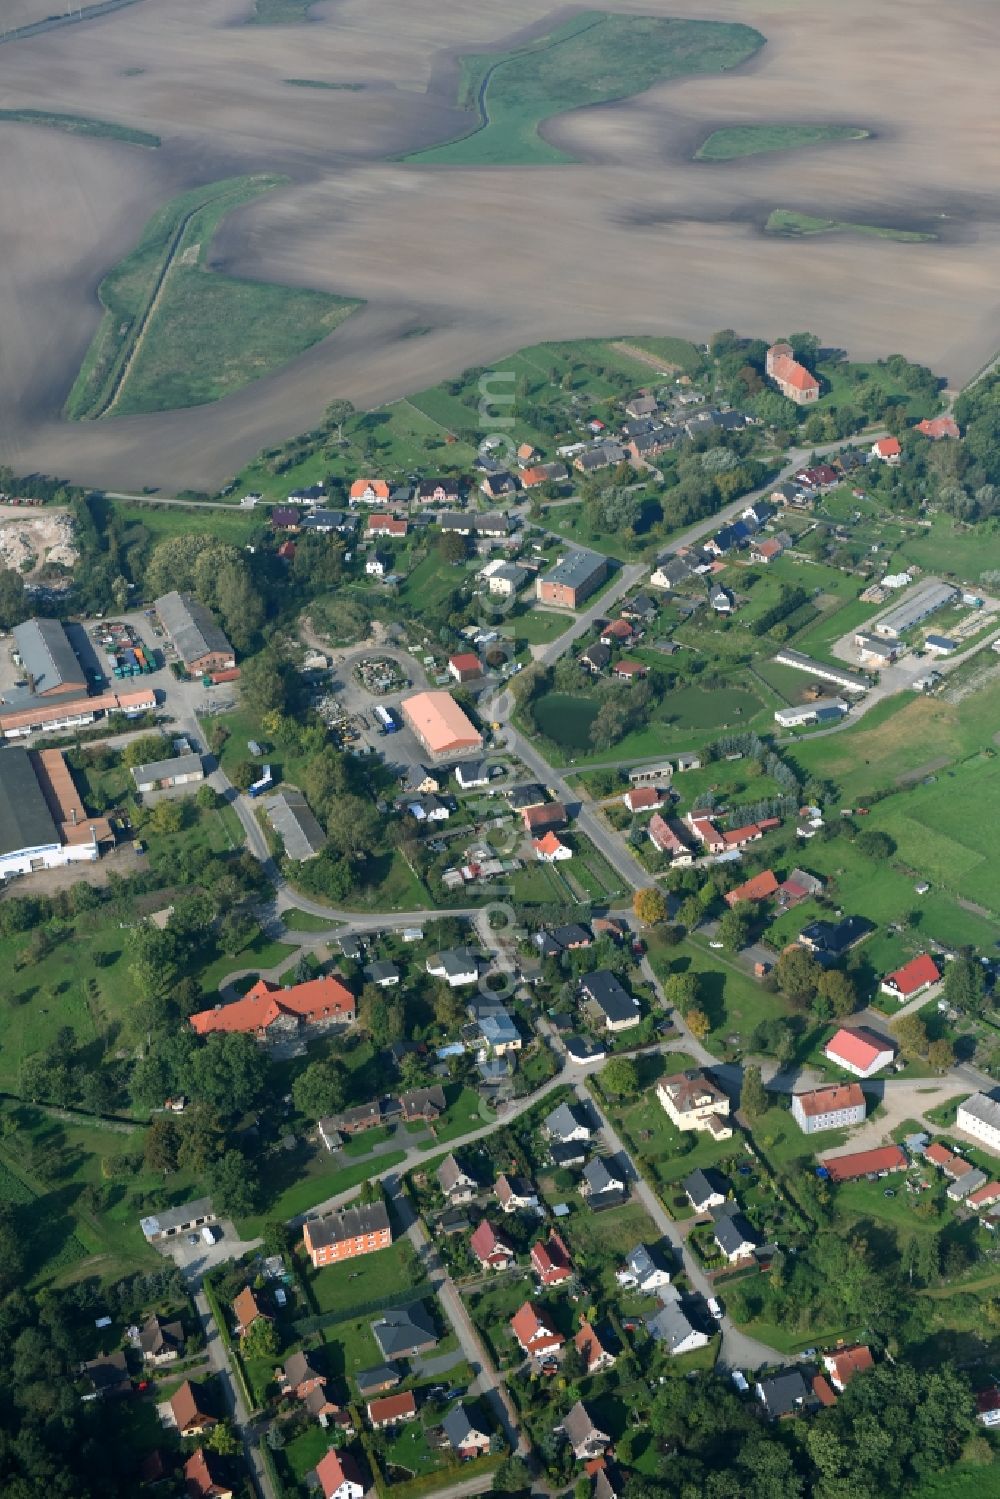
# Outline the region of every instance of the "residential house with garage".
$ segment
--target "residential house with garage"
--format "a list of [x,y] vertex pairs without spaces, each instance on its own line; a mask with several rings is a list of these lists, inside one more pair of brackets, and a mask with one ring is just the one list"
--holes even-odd
[[565,1436],[577,1460],[582,1462],[600,1456],[611,1443],[611,1437],[599,1428],[582,1401],[577,1401],[555,1430]]
[[545,1314],[529,1301],[525,1301],[510,1320],[511,1331],[525,1354],[534,1357],[553,1353],[563,1346],[564,1339],[553,1327]]
[[470,1246],[481,1266],[485,1269],[496,1271],[506,1270],[516,1262],[515,1251],[497,1232],[487,1218],[483,1219],[470,1236]]

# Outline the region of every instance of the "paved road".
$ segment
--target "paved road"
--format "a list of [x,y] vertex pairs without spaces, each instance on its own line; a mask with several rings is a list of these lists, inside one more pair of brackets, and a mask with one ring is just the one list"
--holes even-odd
[[218,1375],[221,1382],[227,1407],[231,1414],[234,1425],[242,1440],[245,1459],[257,1493],[264,1499],[279,1499],[260,1455],[258,1434],[252,1423],[237,1381],[233,1374],[225,1344],[220,1334],[199,1278],[192,1288],[194,1301],[206,1342],[206,1354],[211,1368]]
[[459,1293],[443,1265],[437,1251],[400,1187],[398,1177],[390,1177],[387,1182],[388,1194],[421,1265],[459,1341],[463,1354],[476,1375],[469,1394],[478,1393],[491,1408],[511,1451],[524,1455],[530,1453],[530,1447],[518,1425],[517,1418],[503,1381],[497,1372]]
[[[642,1176],[637,1173],[632,1189],[634,1197],[642,1203],[662,1236],[674,1246],[692,1286],[706,1299],[715,1294],[713,1285],[688,1247],[678,1223],[669,1216],[654,1192]],[[722,1322],[722,1358],[727,1367],[749,1370],[782,1361],[775,1350],[741,1332],[726,1315]],[[581,1082],[576,1087],[577,1096],[598,1116],[605,1141],[614,1153],[630,1159],[623,1142],[595,1098]]]

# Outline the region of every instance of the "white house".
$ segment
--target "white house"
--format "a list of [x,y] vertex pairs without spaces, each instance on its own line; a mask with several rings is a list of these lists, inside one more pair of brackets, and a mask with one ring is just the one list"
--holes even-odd
[[884,1037],[863,1027],[841,1027],[823,1050],[826,1058],[860,1078],[868,1078],[892,1062],[896,1054],[896,1047]]
[[363,1499],[365,1487],[359,1468],[349,1453],[339,1453],[335,1450],[331,1449],[316,1467],[316,1476],[323,1499]]
[[975,1093],[958,1106],[956,1118],[956,1125],[958,1129],[978,1140],[994,1151],[1000,1151],[1000,1101],[989,1095],[982,1093]]
[[803,1133],[810,1134],[832,1129],[846,1128],[862,1123],[866,1116],[866,1101],[859,1083],[841,1083],[793,1094],[791,1112]]
[[580,1119],[575,1111],[570,1105],[562,1103],[543,1120],[543,1129],[548,1137],[561,1143],[582,1142],[590,1141],[591,1131],[588,1125]]
[[616,1279],[623,1287],[633,1287],[648,1295],[670,1284],[670,1272],[656,1260],[646,1246],[640,1244],[627,1255],[624,1266],[616,1272]]
[[668,1116],[678,1129],[706,1131],[717,1139],[731,1138],[732,1130],[728,1122],[730,1111],[730,1099],[704,1073],[693,1071],[662,1078],[657,1085],[657,1097]]

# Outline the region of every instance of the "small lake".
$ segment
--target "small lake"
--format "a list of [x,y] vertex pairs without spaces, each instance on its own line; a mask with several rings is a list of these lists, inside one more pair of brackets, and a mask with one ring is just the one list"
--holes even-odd
[[589,736],[590,728],[599,710],[599,704],[596,699],[563,693],[552,693],[534,702],[532,710],[540,731],[558,745],[569,750],[587,750],[592,748]]

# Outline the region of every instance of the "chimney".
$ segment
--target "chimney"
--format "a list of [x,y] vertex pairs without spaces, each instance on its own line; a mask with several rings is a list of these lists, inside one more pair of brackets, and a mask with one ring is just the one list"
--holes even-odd
[[77,825],[78,817],[77,807],[73,806],[70,810],[70,824],[75,827]]

